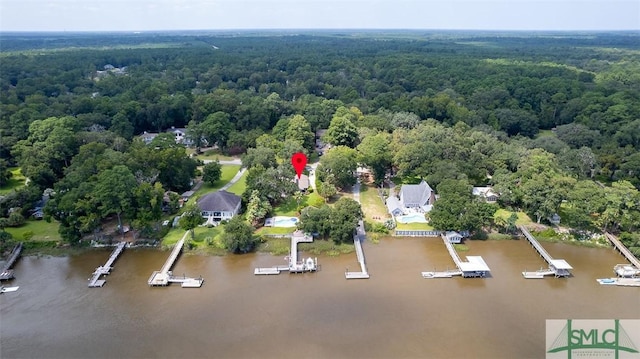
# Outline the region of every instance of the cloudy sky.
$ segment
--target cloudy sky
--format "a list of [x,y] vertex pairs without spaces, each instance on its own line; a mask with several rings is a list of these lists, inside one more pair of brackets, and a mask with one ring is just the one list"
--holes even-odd
[[0,0],[0,31],[114,31],[178,30],[199,29],[349,29],[353,28],[394,29],[467,29],[492,30],[640,30],[640,0],[392,0]]

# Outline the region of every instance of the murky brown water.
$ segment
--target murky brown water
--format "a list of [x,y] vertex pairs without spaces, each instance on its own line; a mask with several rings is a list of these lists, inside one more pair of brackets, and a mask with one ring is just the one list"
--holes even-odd
[[565,279],[524,280],[519,272],[539,268],[545,264],[525,241],[469,241],[470,251],[460,255],[482,255],[493,271],[490,279],[421,279],[420,271],[454,267],[443,244],[439,239],[387,239],[378,244],[366,243],[364,248],[371,279],[350,281],[344,279],[345,267],[357,268],[355,254],[334,258],[318,258],[323,270],[315,274],[256,277],[252,274],[254,267],[283,264],[282,258],[262,254],[222,257],[182,256],[177,263],[173,273],[205,277],[205,285],[199,289],[183,289],[176,285],[165,288],[149,288],[146,282],[152,271],[161,267],[168,253],[151,250],[125,250],[103,288],[88,289],[86,280],[95,267],[105,262],[109,249],[66,258],[23,257],[16,266],[18,292],[0,295],[0,357],[117,358],[127,357],[146,358],[164,357],[183,358],[264,358],[337,357],[368,358],[544,358],[545,319],[576,318],[640,318],[640,288],[601,287],[594,279],[612,276],[612,266],[625,260],[612,249],[592,249],[556,244],[543,244],[554,257],[566,259],[574,268],[574,277]]

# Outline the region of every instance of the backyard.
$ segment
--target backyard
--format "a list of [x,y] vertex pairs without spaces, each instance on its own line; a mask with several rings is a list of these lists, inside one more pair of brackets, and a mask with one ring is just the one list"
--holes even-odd
[[215,191],[219,189],[229,182],[237,173],[240,169],[241,165],[221,165],[221,176],[219,180],[213,185],[205,182],[195,193],[193,197],[197,200],[201,196],[207,193]]
[[21,227],[9,227],[5,228],[5,231],[11,234],[14,239],[19,240],[50,241],[59,241],[61,238],[58,232],[58,222],[54,220],[50,222],[43,220],[27,220]]
[[0,195],[4,195],[24,185],[26,178],[22,175],[20,167],[13,167],[9,169],[12,174],[12,176],[8,181],[6,185],[0,187]]
[[364,219],[371,222],[373,221],[384,222],[386,219],[391,218],[387,211],[387,208],[378,194],[378,188],[368,185],[361,186],[360,198],[362,209],[364,215]]

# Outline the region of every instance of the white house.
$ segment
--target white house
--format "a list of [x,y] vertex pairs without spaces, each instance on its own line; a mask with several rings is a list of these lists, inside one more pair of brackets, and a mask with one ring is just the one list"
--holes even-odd
[[399,199],[393,195],[386,199],[386,205],[390,214],[397,216],[411,212],[427,213],[431,210],[436,198],[435,193],[431,187],[423,179],[419,184],[409,185],[402,185]]
[[187,129],[185,128],[177,128],[172,126],[171,128],[166,131],[175,135],[175,139],[176,143],[185,145],[185,146],[189,147],[194,145],[194,141],[187,135]]
[[222,190],[205,195],[198,200],[197,204],[201,211],[202,216],[207,219],[207,224],[213,224],[214,222],[218,222],[222,220],[228,220],[238,214],[241,206],[241,197],[229,192]]
[[445,237],[449,243],[453,243],[457,244],[462,242],[463,237],[460,233],[453,231],[448,231],[445,233]]
[[473,195],[478,196],[482,198],[487,202],[490,203],[494,203],[498,200],[499,196],[499,194],[493,191],[492,187],[473,187],[472,192]]

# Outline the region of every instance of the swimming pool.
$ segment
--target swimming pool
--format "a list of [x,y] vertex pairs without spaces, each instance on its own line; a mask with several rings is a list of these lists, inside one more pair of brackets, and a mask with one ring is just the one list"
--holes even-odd
[[412,213],[410,214],[396,217],[396,220],[400,223],[404,223],[402,224],[409,223],[427,223],[427,220],[425,219],[425,215],[421,213]]
[[272,222],[271,222],[273,227],[295,227],[298,221],[298,218],[294,217],[277,216],[272,218]]

